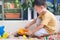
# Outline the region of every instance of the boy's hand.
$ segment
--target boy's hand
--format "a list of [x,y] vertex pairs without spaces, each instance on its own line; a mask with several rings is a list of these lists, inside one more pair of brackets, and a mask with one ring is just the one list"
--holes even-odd
[[33,34],[32,31],[28,31],[26,34],[30,36],[34,35]]
[[25,29],[28,29],[29,26],[25,26]]

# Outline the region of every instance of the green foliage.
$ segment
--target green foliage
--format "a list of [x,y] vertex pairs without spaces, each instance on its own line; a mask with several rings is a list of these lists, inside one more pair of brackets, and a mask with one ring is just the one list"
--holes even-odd
[[0,13],[2,13],[2,6],[0,4]]
[[3,11],[8,12],[15,13],[19,11],[20,10],[16,10],[19,9],[23,9],[24,11],[28,8],[32,9],[33,7],[33,5],[32,5],[34,1],[35,0],[27,0],[28,3],[26,4],[27,3],[22,4],[21,1],[22,0],[6,0],[3,2],[7,3],[6,2],[10,3],[14,3],[15,4],[15,8],[16,8],[18,9],[6,9]]
[[20,11],[20,9],[5,9],[5,11],[4,9],[5,13],[19,13]]
[[22,9],[20,8],[22,8],[22,4],[21,1],[17,0],[15,0],[15,4],[16,8]]
[[23,9],[26,10],[28,8],[33,9],[33,4],[34,0],[27,0],[28,3],[26,4],[27,3],[23,4],[22,5]]
[[51,8],[54,6],[52,3],[47,1],[46,3],[47,5],[48,10],[52,12],[54,12],[54,9]]

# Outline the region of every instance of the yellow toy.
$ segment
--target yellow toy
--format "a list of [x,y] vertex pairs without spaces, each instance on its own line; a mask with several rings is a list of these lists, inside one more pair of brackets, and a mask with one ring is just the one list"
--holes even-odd
[[[28,39],[27,38],[26,35],[23,35],[24,40]],[[30,38],[30,40],[33,40],[33,38]]]
[[18,34],[23,35],[27,34],[25,33],[29,31],[24,29],[22,29],[22,28],[18,30]]
[[33,40],[33,38],[30,38],[30,40]]
[[1,35],[0,38],[2,38]]
[[9,34],[6,32],[5,32],[2,37],[3,38],[8,38]]
[[1,35],[0,38],[8,38],[8,36],[9,36],[7,32],[5,32],[2,37]]
[[26,40],[27,39],[26,35],[23,35],[24,40]]

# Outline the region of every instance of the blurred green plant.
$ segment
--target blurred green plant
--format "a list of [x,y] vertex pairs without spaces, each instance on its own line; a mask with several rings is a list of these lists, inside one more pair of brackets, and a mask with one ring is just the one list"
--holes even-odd
[[0,15],[2,12],[2,6],[0,4]]
[[[25,3],[20,2],[23,0],[5,0],[4,2],[9,4],[10,3],[14,3],[16,9],[17,7],[16,11],[15,9],[6,9],[3,11],[8,12],[14,13],[12,12],[16,13],[17,12],[17,8],[18,9],[23,9],[24,12],[27,8],[33,9],[33,4],[34,0],[26,0]],[[20,10],[18,10],[18,11],[19,11]]]
[[16,8],[22,9],[20,8],[22,8],[22,4],[21,1],[17,0],[15,0],[15,4]]
[[46,2],[48,10],[53,13],[54,11],[53,7],[54,5],[50,2],[46,1],[48,2]]
[[60,3],[58,3],[57,14],[58,15],[60,15]]
[[22,4],[23,9],[26,10],[28,8],[33,9],[33,4],[34,0],[26,0],[25,4]]
[[13,14],[18,13],[21,11],[18,9],[5,9],[4,12],[7,13],[15,13]]

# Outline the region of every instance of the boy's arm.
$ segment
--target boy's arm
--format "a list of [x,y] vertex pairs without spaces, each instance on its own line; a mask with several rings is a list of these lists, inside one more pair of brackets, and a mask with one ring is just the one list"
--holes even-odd
[[34,33],[40,29],[44,27],[44,26],[45,25],[41,24],[37,27],[33,29],[35,30],[32,30],[32,33]]
[[30,35],[32,35],[30,36],[34,35],[35,32],[44,27],[43,23],[42,25],[41,23],[39,26],[34,28],[34,30],[30,30],[25,34]]
[[26,25],[25,28],[26,30],[28,28],[36,22],[37,18],[35,19],[33,19],[33,21]]
[[46,26],[51,19],[50,16],[45,16],[43,20],[42,20],[40,25],[32,30],[32,34],[33,33],[44,27],[45,24]]

